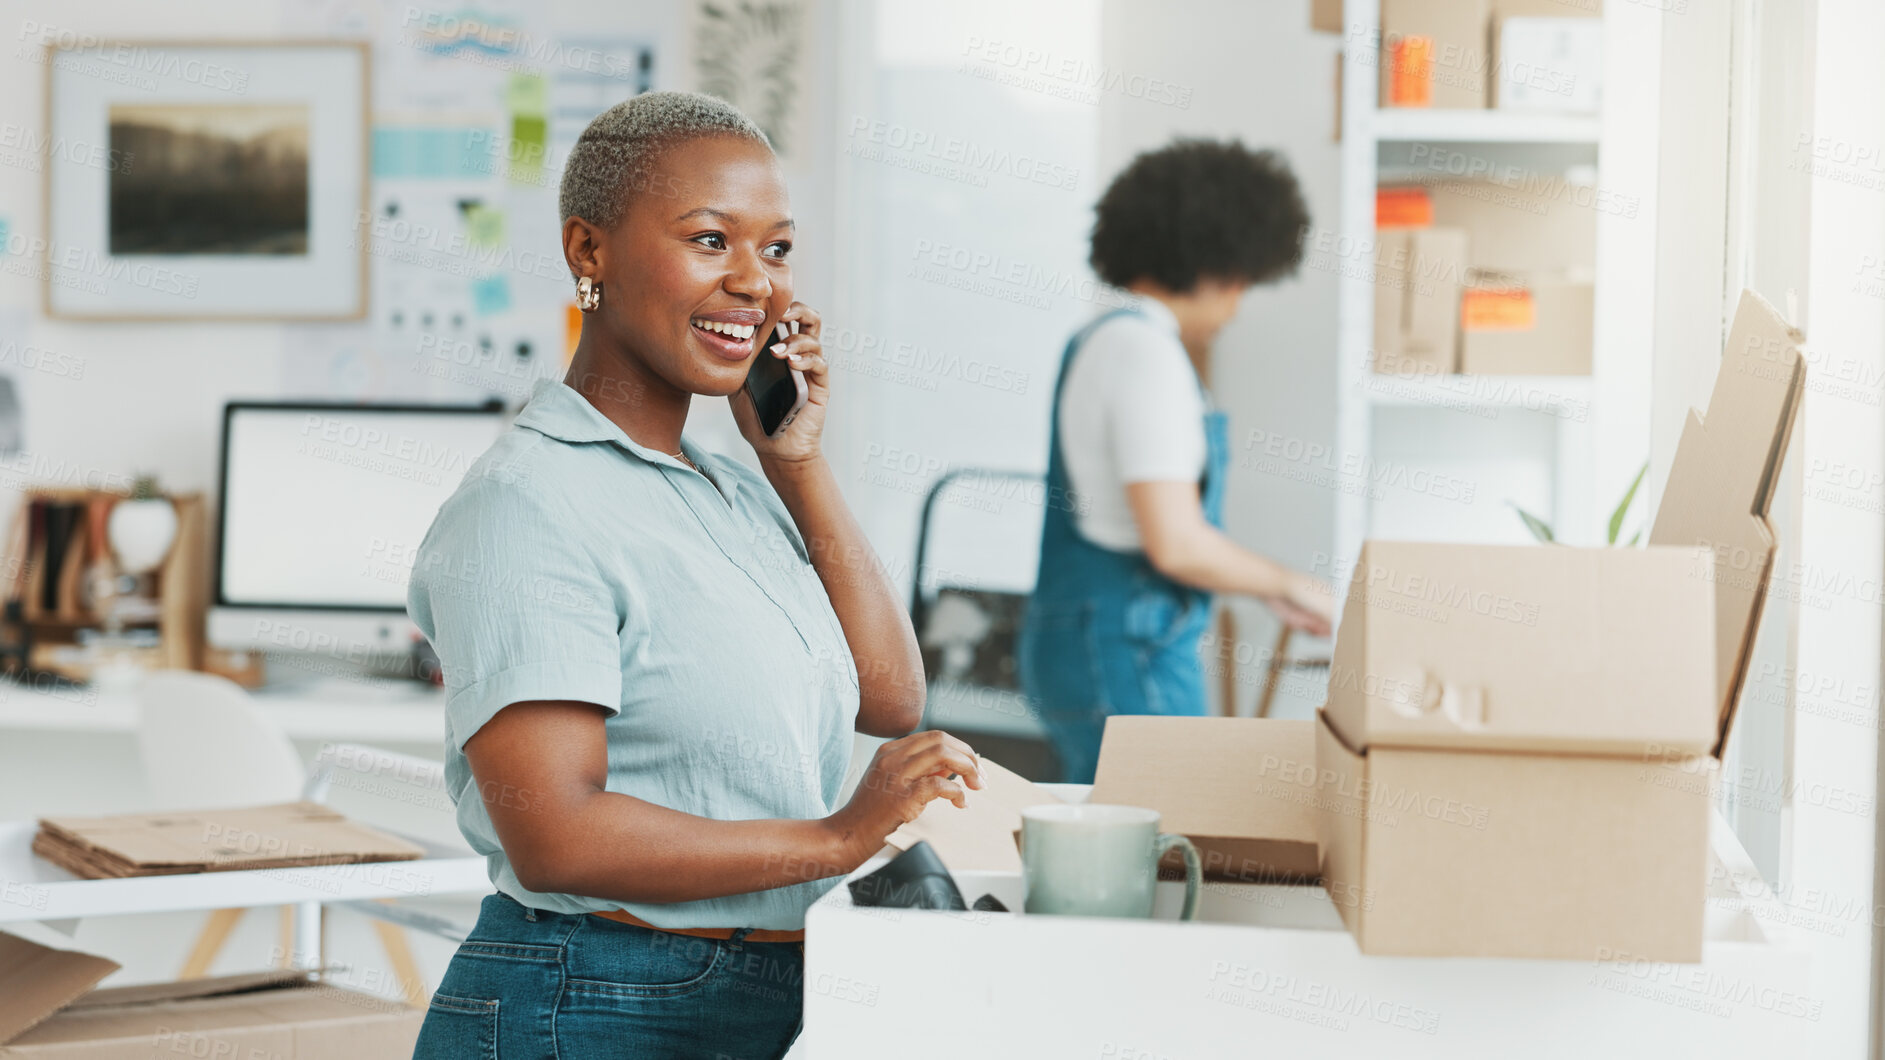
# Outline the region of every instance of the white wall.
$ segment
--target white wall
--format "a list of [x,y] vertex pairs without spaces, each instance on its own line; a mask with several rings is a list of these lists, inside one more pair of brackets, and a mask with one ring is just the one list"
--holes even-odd
[[[1826,1010],[1801,1055],[1837,1057],[1869,1055],[1878,1056],[1876,953],[1881,914],[1874,869],[1878,835],[1879,693],[1881,673],[1881,587],[1885,585],[1885,518],[1880,512],[1885,451],[1885,288],[1876,279],[1877,262],[1885,261],[1885,174],[1878,161],[1885,146],[1885,71],[1876,60],[1876,43],[1885,32],[1885,11],[1869,0],[1820,0],[1814,50],[1811,139],[1807,145],[1774,144],[1814,175],[1808,253],[1808,381],[1801,414],[1807,494],[1801,506],[1799,567],[1777,573],[1774,589],[1802,594],[1793,674],[1796,678],[1791,777],[1785,898],[1802,911],[1833,901],[1863,912],[1841,933],[1799,931],[1814,956],[1813,985]],[[1853,468],[1869,486],[1853,492],[1833,469]],[[1856,704],[1859,719],[1841,716],[1840,706]]]

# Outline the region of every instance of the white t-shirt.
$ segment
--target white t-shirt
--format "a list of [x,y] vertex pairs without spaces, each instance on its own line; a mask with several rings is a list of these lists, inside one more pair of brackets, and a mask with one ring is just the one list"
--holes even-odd
[[1140,314],[1120,314],[1097,327],[1075,353],[1064,383],[1057,410],[1061,456],[1076,502],[1075,523],[1084,537],[1095,544],[1121,551],[1142,551],[1142,542],[1124,490],[1127,483],[1155,481],[1198,481],[1205,469],[1208,448],[1202,420],[1207,408],[1197,375],[1181,342],[1176,318],[1161,302],[1145,298]]

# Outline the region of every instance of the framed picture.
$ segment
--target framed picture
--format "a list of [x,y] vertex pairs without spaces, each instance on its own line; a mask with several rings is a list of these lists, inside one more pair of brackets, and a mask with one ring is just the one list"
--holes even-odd
[[359,220],[367,207],[369,52],[364,42],[233,42],[113,41],[70,48],[51,45],[47,51],[45,312],[55,318],[101,320],[346,320],[366,316],[366,242]]

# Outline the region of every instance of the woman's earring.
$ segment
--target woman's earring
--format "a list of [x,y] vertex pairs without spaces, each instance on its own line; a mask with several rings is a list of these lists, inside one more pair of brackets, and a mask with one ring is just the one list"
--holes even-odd
[[577,281],[578,303],[578,308],[584,312],[592,312],[599,308],[603,286],[587,276],[583,276]]

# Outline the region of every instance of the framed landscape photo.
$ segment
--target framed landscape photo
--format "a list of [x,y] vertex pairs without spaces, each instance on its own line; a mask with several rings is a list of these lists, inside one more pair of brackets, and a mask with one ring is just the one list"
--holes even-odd
[[48,230],[43,280],[47,315],[66,319],[117,320],[194,319],[343,320],[364,318],[366,309],[366,244],[358,223],[367,203],[369,51],[361,42],[236,42],[108,41],[48,47],[44,171]]

